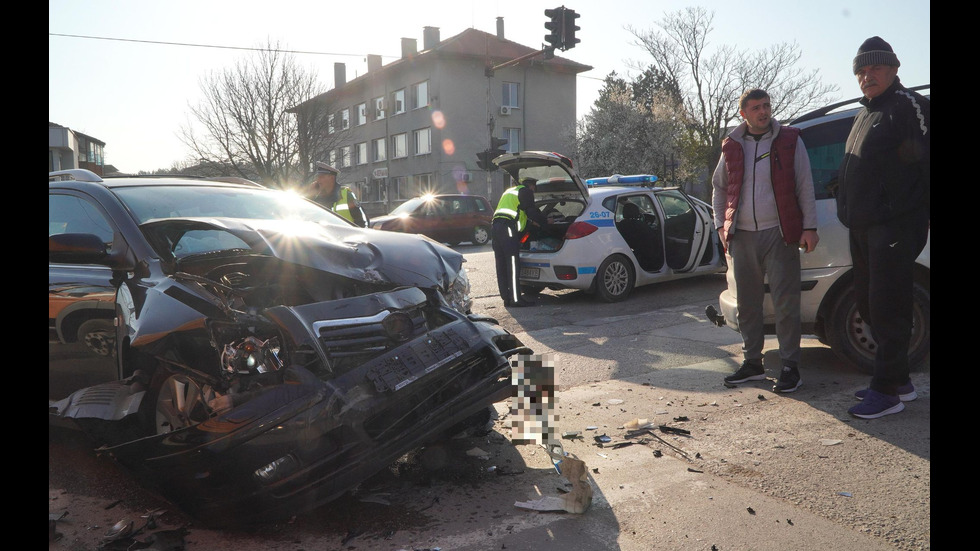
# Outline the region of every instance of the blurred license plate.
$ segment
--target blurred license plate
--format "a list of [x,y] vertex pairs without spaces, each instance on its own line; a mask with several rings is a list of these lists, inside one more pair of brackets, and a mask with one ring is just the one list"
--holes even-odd
[[522,267],[520,270],[520,278],[529,279],[539,279],[540,275],[540,269],[533,267]]

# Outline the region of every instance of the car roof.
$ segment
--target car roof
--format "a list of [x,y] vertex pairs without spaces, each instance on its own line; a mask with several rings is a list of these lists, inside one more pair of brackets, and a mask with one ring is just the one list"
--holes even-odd
[[[797,117],[789,122],[790,125],[797,126],[803,128],[811,125],[802,123],[818,119],[824,122],[853,116],[861,107],[860,103],[861,97],[858,97],[828,105]],[[930,89],[930,84],[925,84],[908,88],[910,90],[919,92]],[[924,96],[929,97],[930,93],[925,93]]]
[[57,186],[72,182],[82,182],[99,184],[107,188],[117,188],[137,186],[152,186],[183,185],[200,186],[260,188],[268,189],[257,183],[249,180],[237,178],[232,182],[223,177],[210,178],[178,175],[174,176],[127,176],[102,178],[93,172],[85,169],[68,169],[59,171],[49,172],[49,184]]

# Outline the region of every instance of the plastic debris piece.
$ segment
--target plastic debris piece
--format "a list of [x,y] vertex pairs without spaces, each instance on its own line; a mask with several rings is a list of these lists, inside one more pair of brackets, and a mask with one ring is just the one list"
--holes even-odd
[[607,405],[618,405],[624,403],[624,400],[620,399],[611,399],[607,400]]
[[489,453],[477,447],[474,447],[466,452],[468,456],[477,457],[481,459],[489,459]]
[[747,507],[747,510],[749,514],[754,515],[757,513],[751,507]]
[[665,425],[658,425],[661,432],[677,434],[686,435],[690,435],[690,431],[685,429],[678,428]]
[[687,471],[697,473],[703,473],[703,471],[701,470],[699,470],[689,467],[688,466]]
[[763,401],[767,399],[764,395],[761,394],[757,396],[757,399]]
[[842,443],[842,440],[838,439],[821,439],[819,444],[826,446],[830,446],[840,444]]
[[597,455],[603,458],[607,458],[608,460],[608,455],[600,453],[597,452]]
[[562,438],[565,439],[573,439],[577,438],[581,436],[581,431],[566,431],[562,433]]
[[607,443],[611,441],[610,437],[604,434],[603,435],[599,435],[594,437],[594,440],[598,443]]
[[596,426],[587,426],[585,430],[589,431],[593,430],[597,430],[599,428]]
[[838,496],[839,495],[846,497],[852,497],[852,494],[849,492],[838,492]]
[[637,430],[643,428],[651,427],[652,423],[648,419],[644,418],[635,418],[623,425],[626,430]]
[[677,416],[679,417],[675,417],[672,419],[676,422],[680,422],[689,421],[689,418],[685,416]]
[[103,540],[108,542],[113,541],[127,537],[132,533],[134,523],[133,521],[124,519],[119,521],[108,530],[103,537]]

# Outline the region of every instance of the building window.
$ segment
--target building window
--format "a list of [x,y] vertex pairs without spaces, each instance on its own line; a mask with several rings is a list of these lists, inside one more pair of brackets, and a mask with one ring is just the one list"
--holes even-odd
[[405,91],[403,88],[392,93],[392,99],[391,103],[392,107],[392,114],[395,115],[400,114],[405,112]]
[[382,161],[386,160],[386,142],[385,138],[380,138],[372,140],[372,148],[373,158],[375,162]]
[[407,156],[407,134],[403,133],[391,136],[392,146],[392,158],[403,158]]
[[374,98],[372,103],[374,108],[374,120],[380,120],[385,118],[384,101],[383,95],[382,97]]
[[356,125],[358,126],[366,124],[367,120],[367,103],[361,103],[356,106]]
[[352,151],[350,146],[345,146],[341,148],[341,167],[351,167],[351,155]]
[[423,81],[412,86],[412,93],[411,97],[412,105],[412,109],[416,109],[427,106],[429,104],[429,100],[427,88],[427,81]]
[[329,154],[329,164],[332,166],[337,166],[337,150],[331,150]]
[[328,117],[328,134],[332,134],[335,133],[335,114],[331,113]]
[[413,134],[415,150],[416,155],[431,154],[431,132],[430,128],[424,128],[413,131]]
[[372,179],[370,185],[372,192],[372,196],[370,200],[380,202],[386,202],[386,194],[385,179]]
[[503,82],[502,86],[501,105],[516,108],[520,107],[519,102],[519,83],[509,82]]
[[389,181],[388,193],[392,200],[405,200],[412,197],[407,187],[406,177],[391,177]]
[[507,153],[515,153],[521,151],[521,130],[518,128],[504,128],[502,134],[502,138],[507,140],[506,149]]
[[340,112],[341,122],[341,129],[344,130],[350,128],[350,108],[345,108]]
[[432,188],[432,175],[427,173],[428,174],[419,174],[412,176],[412,184],[411,186],[415,191],[417,195],[421,195],[433,193],[436,191]]
[[369,161],[368,155],[367,142],[362,142],[355,145],[356,151],[356,163],[359,165],[367,164]]

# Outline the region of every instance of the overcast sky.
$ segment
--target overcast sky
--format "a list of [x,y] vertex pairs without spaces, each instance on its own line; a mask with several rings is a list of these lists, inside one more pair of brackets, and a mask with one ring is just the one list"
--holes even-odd
[[778,3],[663,0],[568,0],[457,0],[332,2],[288,0],[171,0],[164,2],[121,0],[49,0],[49,120],[106,142],[105,162],[124,172],[168,168],[189,154],[177,137],[181,126],[188,124],[189,106],[201,102],[200,78],[233,67],[238,61],[256,56],[250,49],[278,42],[282,49],[309,52],[296,55],[301,66],[315,71],[326,88],[332,88],[334,62],[346,62],[348,81],[366,72],[366,55],[381,54],[384,65],[401,57],[401,38],[415,38],[421,50],[423,26],[438,27],[443,40],[472,27],[495,35],[497,17],[503,17],[506,38],[532,48],[540,48],[546,34],[544,9],[563,5],[579,13],[579,45],[559,55],[594,68],[577,78],[578,119],[586,114],[597,97],[604,77],[613,71],[626,78],[632,78],[631,61],[649,65],[649,57],[625,28],[654,29],[665,13],[699,5],[714,13],[714,31],[709,35],[710,47],[727,43],[754,51],[785,42],[796,42],[802,50],[801,68],[818,69],[822,82],[839,86],[838,100],[860,95],[850,64],[861,42],[877,34],[890,43],[902,64],[898,74],[907,86],[930,83],[930,3],[919,0],[789,1]]

